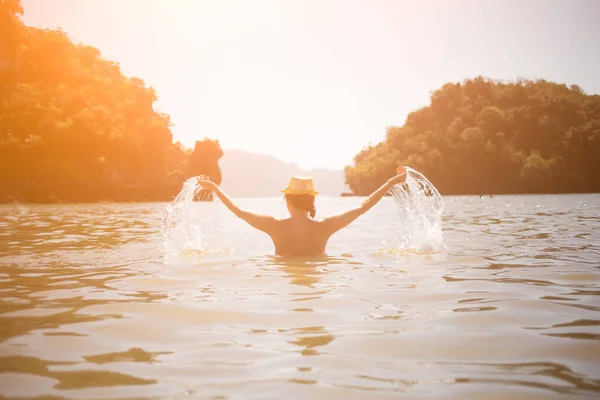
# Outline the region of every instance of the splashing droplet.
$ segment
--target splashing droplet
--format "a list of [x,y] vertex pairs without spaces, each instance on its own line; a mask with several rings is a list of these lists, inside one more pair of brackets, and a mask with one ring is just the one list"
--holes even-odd
[[420,172],[406,166],[407,176],[405,183],[396,185],[390,190],[396,203],[400,220],[396,234],[396,242],[397,250],[410,250],[422,252],[440,252],[443,248],[443,242],[441,221],[444,206],[442,197],[434,186]]
[[194,204],[194,195],[200,188],[197,182],[197,178],[193,177],[186,180],[180,193],[176,196],[174,200],[164,211],[161,218],[164,241],[166,252],[172,254],[176,253],[178,254],[187,251],[201,251],[207,249],[208,246],[203,239],[202,224],[202,215],[199,209],[200,204]]

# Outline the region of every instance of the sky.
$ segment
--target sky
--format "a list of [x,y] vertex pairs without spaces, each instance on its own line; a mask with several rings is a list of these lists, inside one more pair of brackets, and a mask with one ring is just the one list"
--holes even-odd
[[361,149],[384,139],[387,126],[402,126],[409,113],[429,104],[429,94],[447,82],[457,82],[480,75],[505,82],[519,78],[540,79],[578,85],[589,94],[600,94],[600,0],[225,0],[23,0],[24,22],[32,26],[63,29],[73,41],[97,47],[104,57],[120,63],[124,75],[140,77],[158,93],[157,109],[172,116],[174,140],[192,148],[195,141],[207,137],[219,140],[222,147],[271,155],[304,168],[344,168]]

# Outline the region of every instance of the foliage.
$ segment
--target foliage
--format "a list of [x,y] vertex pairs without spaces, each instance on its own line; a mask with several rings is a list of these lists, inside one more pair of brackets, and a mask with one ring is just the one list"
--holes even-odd
[[587,95],[577,86],[568,86],[541,80],[536,81],[522,80],[506,83],[478,77],[461,83],[448,83],[431,95],[430,105],[410,114],[402,127],[389,127],[385,140],[375,146],[370,146],[355,156],[353,165],[346,167],[346,182],[355,194],[367,195],[392,175],[396,165],[408,165],[425,174],[441,192],[449,194],[588,192],[600,192],[600,179],[596,176],[600,170],[600,95]]
[[224,154],[221,148],[218,140],[211,140],[206,138],[201,141],[196,141],[194,149],[189,158],[189,171],[188,175],[193,176],[204,175],[209,176],[210,179],[217,184],[221,183],[222,178],[220,169],[218,165],[218,161]]
[[124,77],[118,64],[101,58],[99,51],[93,47],[74,44],[61,30],[44,30],[25,26],[18,17],[22,12],[19,0],[0,0],[0,200],[41,201],[135,200],[168,199],[174,195],[189,171],[189,156],[181,145],[172,143],[169,116],[156,111],[153,106],[157,98],[153,89],[146,86],[141,79]]
[[[218,140],[211,140],[207,138],[201,141],[196,141],[194,149],[189,158],[189,171],[188,175],[192,176],[205,175],[218,185],[222,182],[222,176],[218,161],[224,154],[221,148]],[[206,201],[211,201],[213,198],[211,191],[202,189],[195,194],[195,200]]]

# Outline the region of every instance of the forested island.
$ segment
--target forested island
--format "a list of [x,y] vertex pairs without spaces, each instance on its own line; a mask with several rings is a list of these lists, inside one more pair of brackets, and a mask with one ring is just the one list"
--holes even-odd
[[[172,199],[187,177],[206,174],[220,181],[218,162],[223,153],[217,140],[206,139],[197,142],[193,150],[173,142],[170,117],[154,109],[157,94],[139,78],[123,76],[118,63],[104,59],[96,48],[73,43],[63,31],[26,27],[20,19],[23,12],[20,0],[1,0],[0,5],[0,202],[156,201]],[[443,194],[600,192],[600,180],[596,175],[600,169],[600,95],[586,95],[580,88],[540,80],[505,83],[479,77],[459,83],[448,83],[431,95],[431,105],[409,114],[403,127],[389,127],[385,140],[360,152],[345,170],[346,182],[355,195],[367,195],[392,176],[398,164],[410,166],[425,174]]]
[[430,105],[409,114],[403,127],[388,127],[385,140],[378,144],[365,149],[355,156],[353,165],[345,168],[346,182],[354,194],[367,195],[393,175],[397,165],[407,165],[421,172],[444,194],[561,193],[586,192],[600,192],[600,95],[586,95],[577,85],[570,86],[539,80],[535,81],[523,80],[507,83],[477,77],[460,83],[449,83],[431,94]]
[[207,139],[197,142],[193,151],[173,142],[169,116],[154,109],[157,94],[140,79],[123,76],[119,64],[102,58],[97,48],[73,43],[63,31],[26,27],[19,18],[23,11],[19,0],[3,0],[0,4],[0,201],[50,202],[55,201],[132,201],[172,199],[186,178],[202,173],[215,176],[214,168],[222,154],[218,141]]

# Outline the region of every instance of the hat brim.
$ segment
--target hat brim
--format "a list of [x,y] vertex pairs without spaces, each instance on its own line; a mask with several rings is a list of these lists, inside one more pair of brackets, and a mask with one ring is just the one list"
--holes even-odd
[[316,196],[319,192],[312,190],[313,191],[308,191],[289,189],[285,189],[280,191],[283,192],[281,193],[292,195],[309,195]]

